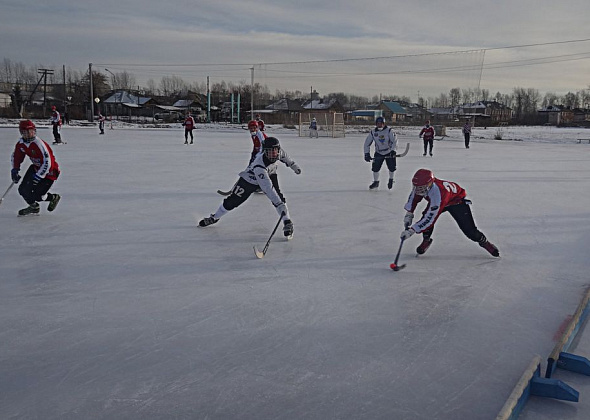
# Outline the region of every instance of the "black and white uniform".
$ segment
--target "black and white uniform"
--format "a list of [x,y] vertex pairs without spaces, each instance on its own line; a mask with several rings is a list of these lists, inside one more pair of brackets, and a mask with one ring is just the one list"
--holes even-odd
[[392,129],[386,126],[381,129],[377,128],[372,129],[365,141],[364,146],[364,154],[370,154],[370,147],[373,142],[375,146],[375,152],[372,165],[372,169],[374,181],[379,181],[379,171],[380,171],[384,161],[385,161],[389,171],[389,178],[393,180],[393,174],[396,169],[396,162],[397,140],[396,136]]
[[[270,162],[263,153],[259,153],[249,166],[239,174],[240,178],[233,188],[231,193],[223,202],[213,216],[216,220],[228,212],[239,206],[243,203],[259,188],[264,192],[280,214],[284,212],[283,220],[290,220],[288,209],[275,189],[271,180],[271,173],[276,174],[276,170],[277,162]],[[293,167],[295,163],[285,154],[286,157]]]
[[[278,182],[278,176],[277,172],[278,166],[276,163],[268,170],[271,182],[276,192],[279,196],[282,202],[287,202],[281,191]],[[292,169],[296,173],[300,172],[300,168],[289,156],[282,148],[279,151],[279,156],[277,160],[283,162],[287,167]]]

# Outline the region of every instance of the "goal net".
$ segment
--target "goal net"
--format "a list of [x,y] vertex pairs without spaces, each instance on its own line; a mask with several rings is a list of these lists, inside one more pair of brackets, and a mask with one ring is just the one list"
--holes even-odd
[[344,114],[332,112],[328,113],[310,112],[301,112],[299,115],[299,137],[316,137],[316,132],[310,129],[311,122],[315,117],[317,124],[317,137],[327,137],[338,138],[345,137]]

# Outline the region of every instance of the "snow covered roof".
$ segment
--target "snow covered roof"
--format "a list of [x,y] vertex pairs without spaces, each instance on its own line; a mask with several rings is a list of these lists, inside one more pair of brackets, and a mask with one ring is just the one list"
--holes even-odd
[[122,91],[117,91],[112,94],[103,100],[103,103],[108,104],[133,104],[141,106],[150,101],[151,98],[134,95],[126,91],[120,90]]

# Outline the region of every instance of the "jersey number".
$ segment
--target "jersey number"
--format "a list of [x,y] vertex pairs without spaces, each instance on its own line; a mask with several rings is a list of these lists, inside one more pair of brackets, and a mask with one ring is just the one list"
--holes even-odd
[[447,191],[454,193],[457,193],[457,188],[455,184],[446,181],[442,183],[444,184],[443,185]]
[[242,196],[245,191],[244,188],[243,188],[236,184],[236,185],[233,190],[233,194],[239,197],[243,197]]

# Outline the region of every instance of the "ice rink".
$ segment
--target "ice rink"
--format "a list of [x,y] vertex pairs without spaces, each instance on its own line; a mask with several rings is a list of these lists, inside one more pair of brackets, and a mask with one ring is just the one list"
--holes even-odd
[[[475,128],[470,149],[464,149],[459,130],[435,144],[434,157],[423,157],[417,128],[400,130],[399,147],[411,142],[410,154],[398,160],[394,190],[367,191],[372,179],[370,165],[362,160],[365,132],[349,133],[342,139],[300,139],[295,131],[270,126],[267,131],[279,138],[284,149],[303,168],[300,176],[281,165],[278,176],[295,226],[295,238],[287,243],[278,231],[264,259],[255,258],[253,246],[263,247],[279,216],[265,195],[256,194],[213,226],[198,229],[197,221],[215,211],[223,199],[215,190],[229,190],[249,160],[251,145],[248,132],[239,128],[199,126],[193,145],[185,145],[181,127],[167,129],[109,128],[102,137],[94,127],[65,127],[62,134],[68,145],[52,146],[63,173],[51,191],[63,195],[55,212],[48,213],[44,202],[40,216],[15,217],[25,204],[14,187],[0,207],[0,419],[322,419],[493,420],[534,355],[548,356],[566,319],[573,313],[590,281],[590,145],[575,142],[584,132],[506,128],[504,140],[491,140],[492,129]],[[436,226],[433,245],[424,256],[416,257],[419,234],[405,242],[400,261],[408,266],[398,273],[388,269],[398,247],[412,174],[421,167],[432,169],[438,178],[457,182],[467,190],[477,225],[500,250],[499,260],[463,236],[448,213],[442,215]],[[0,194],[10,185],[10,155],[19,136],[16,125],[0,127]],[[590,418],[590,385],[579,403],[542,402],[539,410],[558,410],[552,418],[585,419]],[[544,418],[535,414],[536,406],[527,406],[526,420]],[[39,128],[38,135],[50,143],[51,130]],[[588,385],[590,378],[574,379]]]

